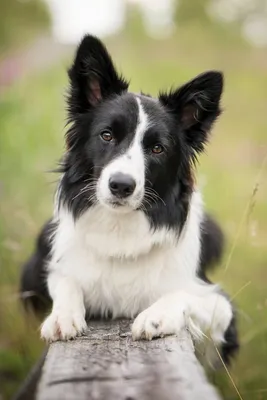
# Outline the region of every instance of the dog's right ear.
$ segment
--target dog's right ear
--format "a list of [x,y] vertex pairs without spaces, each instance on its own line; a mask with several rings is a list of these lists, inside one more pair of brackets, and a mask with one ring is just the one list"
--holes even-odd
[[87,34],[82,40],[79,46],[72,66],[69,70],[70,90],[68,101],[69,118],[72,120],[78,115],[88,112],[93,107],[94,107],[104,99],[114,94],[119,94],[128,89],[129,83],[117,73],[111,58],[106,48],[98,38]]

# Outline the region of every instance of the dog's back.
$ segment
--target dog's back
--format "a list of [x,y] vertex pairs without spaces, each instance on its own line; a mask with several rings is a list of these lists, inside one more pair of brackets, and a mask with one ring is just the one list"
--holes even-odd
[[53,226],[52,220],[48,220],[45,224],[37,237],[33,254],[22,267],[22,271],[20,284],[21,298],[26,309],[31,309],[35,312],[38,313],[46,310],[50,303],[48,292],[46,285],[46,264],[49,259],[49,256],[51,249],[50,239]]
[[200,261],[199,274],[200,278],[207,281],[207,271],[219,264],[223,254],[225,241],[222,229],[212,216],[206,213],[203,220],[201,228],[201,240],[202,244]]

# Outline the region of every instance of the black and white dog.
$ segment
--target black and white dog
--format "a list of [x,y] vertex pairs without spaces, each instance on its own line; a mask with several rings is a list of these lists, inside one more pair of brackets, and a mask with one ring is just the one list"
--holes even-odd
[[186,326],[198,341],[208,334],[214,343],[221,346],[223,358],[227,361],[238,346],[233,309],[226,296],[206,278],[205,267],[220,255],[222,236],[220,229],[203,211],[202,199],[194,178],[194,167],[198,154],[202,152],[208,139],[210,129],[220,113],[220,101],[223,85],[223,78],[220,72],[210,71],[198,76],[181,87],[168,93],[161,93],[158,98],[128,92],[128,82],[118,74],[104,45],[96,37],[86,36],[79,46],[73,65],[69,71],[70,87],[68,106],[70,127],[66,135],[67,150],[61,165],[61,177],[56,195],[53,219],[43,228],[35,253],[25,266],[22,278],[22,292],[34,292],[38,295],[51,298],[53,302],[52,311],[42,324],[41,337],[48,341],[71,339],[82,333],[86,327],[85,316],[118,317],[135,318],[132,327],[133,340],[146,339],[177,333]]

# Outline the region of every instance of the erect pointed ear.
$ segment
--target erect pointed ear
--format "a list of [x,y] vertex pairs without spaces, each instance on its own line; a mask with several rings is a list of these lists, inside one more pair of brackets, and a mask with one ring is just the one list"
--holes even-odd
[[204,146],[208,139],[208,134],[215,120],[220,114],[220,100],[223,88],[223,76],[221,72],[213,71],[209,71],[198,76],[178,89],[167,94],[161,94],[159,97],[160,102],[177,118],[177,122],[184,133],[186,141],[193,151],[194,156],[195,154],[204,150]]
[[69,115],[71,120],[75,115],[87,112],[91,108],[95,106],[104,99],[113,94],[119,94],[128,89],[128,82],[117,73],[111,58],[106,48],[100,40],[95,37],[87,34],[82,40],[77,50],[73,64],[69,70],[70,90],[68,101],[69,107]]

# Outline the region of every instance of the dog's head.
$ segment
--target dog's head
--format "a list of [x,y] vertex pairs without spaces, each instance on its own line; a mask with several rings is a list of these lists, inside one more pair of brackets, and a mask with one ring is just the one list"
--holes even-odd
[[61,185],[62,196],[76,217],[95,203],[99,203],[113,212],[123,213],[142,209],[155,224],[166,223],[171,225],[176,224],[185,218],[188,200],[193,189],[192,165],[207,141],[210,128],[220,112],[219,105],[223,83],[222,73],[211,71],[198,76],[181,87],[168,93],[162,93],[156,98],[128,92],[128,82],[118,74],[104,45],[96,37],[86,35],[78,48],[74,62],[69,72],[70,88],[68,103],[71,126],[66,135],[67,149],[63,165],[64,174]]

